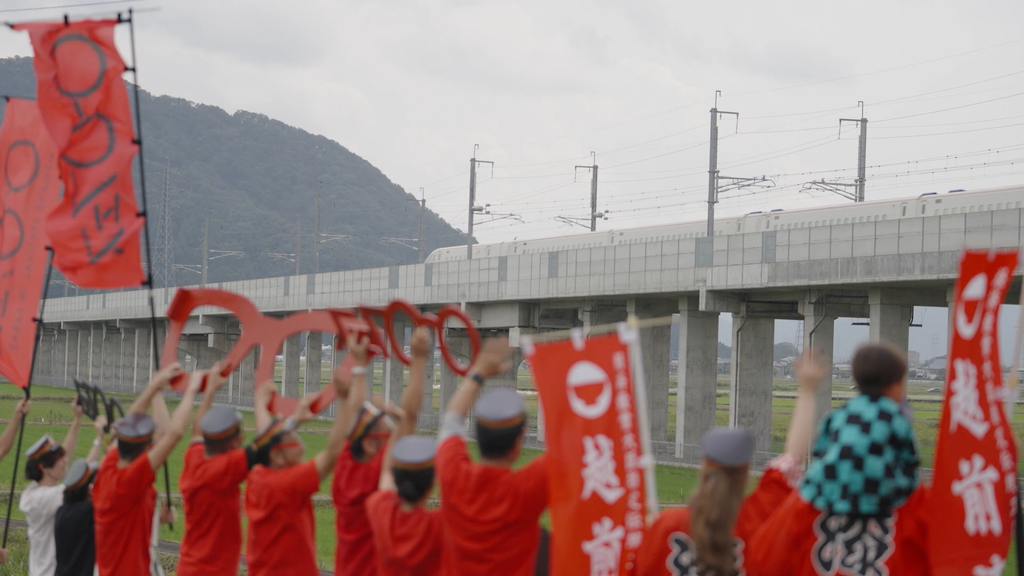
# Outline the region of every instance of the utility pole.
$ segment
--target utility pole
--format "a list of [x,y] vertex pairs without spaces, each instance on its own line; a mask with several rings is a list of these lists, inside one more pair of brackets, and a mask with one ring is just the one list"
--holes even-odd
[[209,218],[206,218],[204,222],[204,231],[201,273],[202,284],[206,286],[208,279],[209,255]]
[[596,223],[598,218],[603,216],[603,214],[599,216],[597,210],[597,196],[598,174],[598,167],[596,163],[596,154],[592,150],[591,154],[592,160],[592,165],[588,167],[579,165],[575,166],[577,170],[581,168],[591,170],[591,192],[590,215],[590,231],[596,231]]
[[473,255],[473,239],[474,213],[484,211],[481,207],[476,206],[476,170],[477,164],[490,164],[493,172],[493,161],[476,160],[476,153],[479,145],[474,143],[474,153],[471,159],[469,197],[468,221],[467,232],[467,259],[472,259]]
[[295,274],[296,276],[300,275],[300,261],[301,239],[301,221],[296,223],[297,228],[296,233],[295,263]]
[[859,203],[865,201],[866,173],[867,120],[863,113],[863,101],[857,102],[861,109],[861,119],[852,119],[840,118],[839,138],[842,139],[842,126],[844,122],[853,122],[859,124],[858,169],[857,177],[854,183],[838,181],[828,181],[824,179],[804,183],[802,191],[806,191],[811,189],[831,192]]
[[320,206],[322,186],[322,181],[321,181],[316,195],[315,208],[315,219],[314,242],[314,269],[313,273],[317,274],[319,270],[319,256],[320,234]]
[[718,119],[720,115],[736,115],[738,125],[739,113],[735,112],[720,111],[717,107],[717,100],[721,93],[720,89],[715,91],[715,105],[710,111],[710,145],[708,199],[707,238],[713,238],[714,234],[714,206],[717,201],[718,189],[718,140],[719,136],[718,123]]
[[867,120],[864,116],[864,105],[862,100],[857,103],[861,109],[861,117],[858,119],[840,119],[840,126],[844,122],[855,122],[859,124],[858,169],[858,174],[856,182],[856,195],[855,202],[865,202],[866,170]]
[[425,197],[424,188],[420,187],[421,194],[420,205],[419,228],[419,263],[423,263],[425,259],[425,236],[424,232],[425,212]]

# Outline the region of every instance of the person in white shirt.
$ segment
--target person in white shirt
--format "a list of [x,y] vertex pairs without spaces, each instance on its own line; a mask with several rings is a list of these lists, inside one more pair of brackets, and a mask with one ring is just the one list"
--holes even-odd
[[[21,426],[21,422],[29,410],[30,401],[27,397],[18,401],[16,405],[10,421],[2,434],[0,434],[0,462],[10,452],[13,446],[15,438]],[[6,563],[8,559],[8,551],[4,548],[0,548],[0,564]]]
[[[83,411],[76,398],[72,405],[74,417],[63,444],[58,444],[49,434],[45,434],[27,450],[25,474],[31,482],[21,494],[19,508],[25,516],[28,525],[29,551],[29,576],[54,576],[56,569],[56,549],[54,539],[54,522],[57,510],[63,505],[64,489],[63,481],[67,471],[67,453],[75,453]],[[96,461],[100,453],[102,433],[107,420],[103,417],[98,417],[95,423],[97,438],[90,453],[88,461]]]

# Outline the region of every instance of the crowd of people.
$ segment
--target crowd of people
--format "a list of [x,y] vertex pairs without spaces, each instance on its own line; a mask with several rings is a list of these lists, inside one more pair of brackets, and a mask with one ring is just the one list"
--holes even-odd
[[[420,575],[561,574],[557,561],[548,561],[548,532],[539,525],[548,502],[548,476],[545,453],[516,468],[527,428],[527,412],[521,395],[503,388],[482,393],[488,380],[510,369],[508,341],[486,340],[466,378],[448,403],[436,438],[415,434],[431,347],[431,333],[422,327],[412,332],[409,380],[398,406],[379,403],[369,397],[367,382],[370,355],[366,339],[349,336],[345,345],[355,367],[332,377],[339,404],[322,450],[309,460],[298,427],[314,418],[311,394],[301,400],[295,413],[286,419],[271,412],[272,384],[257,386],[255,404],[256,436],[246,444],[241,413],[212,401],[226,381],[218,367],[188,375],[189,386],[172,414],[161,394],[185,371],[177,364],[159,371],[105,440],[107,421],[98,417],[90,456],[68,466],[68,454],[75,452],[82,413],[76,404],[73,423],[61,445],[47,434],[27,450],[25,473],[31,484],[21,493],[20,507],[28,523],[30,576],[136,576],[162,574],[155,547],[159,524],[175,522],[175,510],[166,502],[158,506],[155,475],[194,421],[180,479],[185,525],[177,567],[178,576],[237,574],[243,562],[252,576],[320,574],[313,497],[329,476],[335,513],[335,575]],[[846,575],[928,574],[923,513],[927,490],[918,479],[918,456],[905,402],[906,361],[886,345],[865,345],[858,350],[851,364],[860,395],[826,415],[816,430],[815,390],[829,367],[809,352],[797,366],[798,393],[783,453],[770,461],[753,490],[747,493],[755,440],[744,429],[714,428],[705,435],[698,484],[685,507],[664,509],[647,528],[633,571],[637,576]],[[29,402],[21,401],[0,441],[0,459],[7,453]],[[467,419],[472,409],[479,457],[473,458],[467,440]],[[205,394],[194,418],[191,410],[205,380]],[[440,507],[426,506],[436,487],[440,489]],[[242,515],[247,519],[247,540],[243,542]]]

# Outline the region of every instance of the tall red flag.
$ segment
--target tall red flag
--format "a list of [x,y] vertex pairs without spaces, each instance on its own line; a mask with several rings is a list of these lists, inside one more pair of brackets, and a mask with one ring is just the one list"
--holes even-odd
[[544,408],[549,469],[549,506],[552,524],[551,564],[559,574],[580,574],[625,575],[631,573],[636,553],[642,541],[645,525],[645,489],[641,440],[639,434],[627,338],[623,335],[610,334],[585,340],[577,335],[572,340],[524,345]]
[[947,363],[947,383],[935,454],[932,499],[933,520],[930,524],[930,552],[934,575],[1001,575],[1014,529],[1017,492],[1017,463],[1015,439],[1004,409],[1006,395],[1001,383],[997,326],[998,312],[1018,262],[1017,252],[965,251],[961,259],[959,278],[956,285],[951,338],[952,343]]
[[59,152],[60,174],[66,188],[63,199],[47,220],[46,228],[54,249],[54,264],[71,281],[86,288],[113,288],[141,285],[145,278],[142,270],[139,233],[145,220],[138,213],[132,180],[131,163],[137,151],[127,93],[120,75],[127,69],[114,44],[114,20],[59,23],[17,25],[15,29],[28,31],[33,45],[39,107],[45,124]]
[[28,387],[36,329],[35,319],[42,294],[47,259],[45,250],[47,241],[44,225],[46,215],[59,197],[60,185],[56,168],[56,150],[43,124],[36,101],[11,98],[8,102],[3,124],[0,128],[0,173],[4,174],[0,186],[0,202],[3,208],[0,223],[0,373],[22,389]]

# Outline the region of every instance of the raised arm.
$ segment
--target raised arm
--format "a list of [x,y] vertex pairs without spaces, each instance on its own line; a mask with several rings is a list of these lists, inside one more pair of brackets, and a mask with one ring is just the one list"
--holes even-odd
[[409,425],[408,420],[415,420],[415,417],[410,417],[404,409],[390,405],[386,405],[383,410],[385,414],[393,418],[397,424],[393,429],[387,445],[381,468],[381,475],[379,480],[378,489],[382,491],[397,491],[397,487],[394,480],[392,450],[396,441],[405,434],[400,431],[405,428],[410,427],[414,428],[415,424]]
[[62,446],[67,454],[74,455],[77,445],[81,422],[84,412],[78,401],[78,396],[76,396],[71,405],[73,415],[73,419],[68,431],[62,444]]
[[258,435],[268,428],[273,420],[274,416],[270,411],[269,406],[271,400],[274,392],[274,386],[272,382],[266,382],[256,387],[254,395],[254,413]]
[[152,447],[147,454],[151,467],[156,470],[163,465],[172,450],[185,434],[195,397],[202,385],[203,379],[208,373],[204,371],[197,371],[191,375],[187,390],[183,396],[181,402],[177,407],[171,417],[170,426],[166,432]]
[[786,439],[785,452],[793,456],[801,463],[806,460],[814,432],[815,418],[815,406],[816,402],[815,393],[821,381],[829,368],[823,358],[812,350],[806,350],[803,358],[796,361],[795,372],[798,383],[798,394],[789,430]]
[[27,397],[17,401],[13,414],[9,423],[0,437],[0,460],[2,460],[11,450],[22,421],[29,411],[30,401]]
[[228,381],[227,377],[222,375],[223,368],[222,364],[218,362],[209,372],[202,402],[194,420],[191,441],[194,442],[202,441],[203,439],[201,422],[206,412],[212,407],[216,394]]
[[401,408],[406,416],[396,428],[400,437],[406,435],[414,433],[418,415],[422,404],[426,375],[426,368],[430,351],[430,330],[425,327],[419,327],[413,332],[410,343],[410,347],[412,355],[409,372],[409,382],[402,395],[401,402]]
[[95,438],[91,448],[86,458],[86,462],[93,463],[99,461],[100,456],[102,455],[105,443],[105,430],[107,423],[107,418],[103,415],[98,415],[93,424],[95,432]]
[[[128,414],[143,414],[147,413],[150,405],[154,399],[163,389],[167,387],[174,378],[183,374],[184,370],[179,363],[174,363],[162,369],[155,374],[145,389],[136,399],[128,410]],[[159,427],[159,423],[154,415],[154,419]]]
[[367,335],[359,336],[351,332],[346,338],[346,353],[352,358],[353,364],[349,386],[345,387],[343,374],[336,373],[332,381],[341,400],[337,414],[343,421],[346,436],[355,421],[363,404],[367,399],[367,385],[369,355],[368,351],[369,341]]
[[462,421],[466,418],[476,399],[482,386],[475,377],[483,379],[491,378],[511,369],[509,358],[513,350],[509,347],[508,338],[492,338],[485,341],[479,354],[462,384],[452,397],[445,412],[456,414]]
[[[314,457],[314,461],[320,480],[327,478],[331,473],[345,445],[347,435],[351,426],[351,420],[344,415],[344,411],[339,409],[329,432],[325,449]],[[311,394],[304,397],[296,413],[296,419],[305,418],[312,418],[313,414],[309,413],[309,406],[316,396]]]

